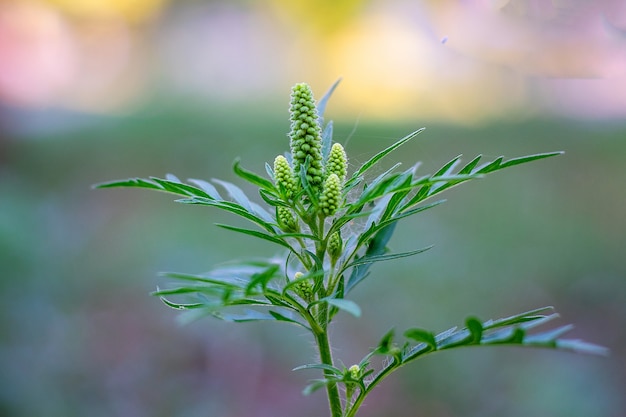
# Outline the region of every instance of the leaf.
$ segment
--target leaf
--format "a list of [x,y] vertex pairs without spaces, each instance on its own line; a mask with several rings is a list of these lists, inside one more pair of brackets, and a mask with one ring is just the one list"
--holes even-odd
[[250,281],[248,285],[245,290],[247,295],[253,292],[251,291],[259,285],[263,291],[265,290],[269,281],[276,277],[279,269],[279,265],[274,265],[269,268],[263,271],[256,273],[251,276]]
[[272,235],[267,234],[256,230],[242,228],[224,224],[216,223],[215,225],[222,228],[233,231],[245,234],[252,236],[269,241],[287,248],[291,250],[291,246],[283,240]]
[[397,259],[412,256],[417,254],[422,253],[434,247],[433,245],[426,247],[421,249],[405,252],[396,253],[384,255],[364,256],[350,263],[347,267],[349,267],[366,264],[370,264],[378,262]]
[[315,303],[321,302],[325,302],[340,309],[349,313],[356,317],[361,317],[361,310],[359,306],[354,302],[350,300],[328,297],[319,300]]
[[271,233],[275,233],[274,227],[270,223],[236,203],[225,201],[217,201],[209,199],[197,197],[181,199],[175,201],[185,204],[205,205],[215,207],[227,211],[244,218],[260,226]]
[[279,321],[297,325],[305,328],[309,330],[310,330],[310,328],[304,324],[292,318],[288,317],[287,316],[272,310],[269,310],[268,313],[277,321]]
[[472,343],[480,343],[482,337],[483,331],[483,327],[480,321],[474,317],[470,317],[466,319],[466,325],[472,337]]
[[262,189],[274,191],[275,187],[273,183],[265,178],[264,178],[253,172],[247,170],[241,167],[239,159],[236,159],[233,168],[234,172],[240,177],[249,182],[256,185]]
[[324,95],[317,103],[317,108],[320,126],[323,124],[323,118],[328,101],[339,84],[343,78],[338,78]]
[[208,198],[212,198],[209,194],[198,188],[178,182],[170,181],[151,177],[150,179],[134,178],[96,184],[91,187],[99,189],[107,188],[130,187],[151,189],[186,196],[186,197],[193,196]]
[[538,314],[549,310],[553,310],[553,307],[547,306],[511,316],[509,317],[496,320],[488,320],[483,324],[483,328],[486,330],[492,329],[498,327],[502,327],[526,322],[540,319],[546,317]]
[[435,350],[437,349],[437,343],[433,334],[433,333],[423,329],[418,328],[414,328],[406,331],[404,334],[405,337],[412,339],[418,342],[425,343],[430,349]]
[[[370,242],[367,250],[364,256],[375,256],[384,253],[387,243],[393,234],[395,229],[396,223],[393,223],[382,229],[374,235]],[[346,284],[345,293],[348,294],[351,290],[355,286],[365,278],[372,263],[364,263],[366,264],[357,265],[353,270]]]
[[333,122],[329,121],[325,127],[322,133],[322,156],[324,161],[327,161],[332,146],[333,130]]
[[379,161],[387,155],[396,149],[415,137],[420,133],[426,129],[422,128],[406,136],[387,148],[380,152],[375,155],[367,161],[355,172],[347,183],[348,184],[353,182],[362,175]]
[[304,370],[309,369],[320,369],[331,373],[336,375],[340,377],[343,376],[343,371],[337,368],[327,364],[318,363],[320,364],[308,364],[302,365],[292,369],[292,371]]
[[210,196],[210,198],[217,200],[223,200],[221,196],[217,190],[213,185],[206,181],[198,179],[189,179],[188,181],[196,185],[204,191]]
[[213,181],[221,185],[237,203],[249,212],[253,212],[250,200],[240,188],[233,184],[228,182],[217,179],[213,179]]
[[303,395],[307,396],[331,383],[335,383],[338,381],[326,379],[318,379],[316,380],[315,380],[304,388],[302,392]]

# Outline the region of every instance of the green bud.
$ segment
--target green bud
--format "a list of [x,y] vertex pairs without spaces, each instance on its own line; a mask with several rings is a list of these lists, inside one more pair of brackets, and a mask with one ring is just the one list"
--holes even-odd
[[340,256],[341,256],[343,243],[339,232],[335,232],[328,238],[327,250],[333,264],[337,261]]
[[330,216],[334,214],[339,207],[339,202],[341,195],[341,184],[338,176],[334,172],[325,180],[323,191],[321,196],[319,205],[322,211],[326,216]]
[[321,128],[318,121],[317,108],[310,87],[304,83],[300,83],[295,85],[292,89],[290,110],[291,130],[289,135],[294,167],[293,166],[295,176],[299,184],[299,175],[301,168],[305,163],[308,157],[310,161],[309,167],[306,173],[307,180],[313,188],[321,189],[322,179],[319,173],[323,172],[321,148],[322,147]]
[[276,209],[276,216],[277,222],[281,230],[288,233],[298,232],[298,224],[292,213],[292,212],[289,208],[281,206],[277,206]]
[[353,379],[359,379],[361,370],[359,366],[360,365],[354,364],[348,370],[350,373],[350,377]]
[[275,158],[274,165],[274,172],[275,182],[278,188],[284,190],[285,194],[285,197],[290,198],[293,196],[296,190],[296,184],[292,169],[287,160],[284,156],[280,155]]
[[338,143],[334,143],[331,148],[326,166],[326,177],[333,173],[339,177],[341,184],[343,184],[345,180],[347,172],[347,156],[345,151],[342,145]]
[[[308,280],[304,280],[295,284],[294,292],[307,302],[311,302],[313,299],[313,287],[312,283]],[[296,272],[294,275],[294,279],[296,280],[303,277],[304,274],[301,272]]]

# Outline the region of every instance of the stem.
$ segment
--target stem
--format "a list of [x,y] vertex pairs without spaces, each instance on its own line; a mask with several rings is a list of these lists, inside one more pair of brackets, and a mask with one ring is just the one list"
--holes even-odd
[[[341,403],[338,387],[335,383],[329,383],[326,387],[331,415],[331,417],[342,417],[343,413]],[[324,331],[315,335],[320,355],[321,363],[333,366],[333,362],[332,355],[327,333]],[[328,377],[333,375],[332,372],[324,370],[324,375]]]
[[354,417],[359,409],[362,403],[365,398],[377,384],[381,382],[387,375],[399,367],[397,359],[394,358],[392,362],[380,372],[376,375],[374,379],[367,385],[366,389],[361,388],[361,389],[357,398],[349,409],[346,410],[345,417]]

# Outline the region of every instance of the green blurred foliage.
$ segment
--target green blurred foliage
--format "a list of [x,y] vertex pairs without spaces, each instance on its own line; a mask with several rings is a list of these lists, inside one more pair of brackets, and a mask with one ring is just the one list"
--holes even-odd
[[[156,273],[165,270],[201,272],[218,262],[237,257],[272,254],[273,248],[211,225],[233,219],[210,208],[176,205],[170,196],[132,190],[90,190],[92,183],[136,176],[175,174],[181,178],[220,178],[239,183],[229,169],[238,155],[244,166],[262,173],[264,163],[287,150],[288,112],[270,106],[264,110],[173,103],[157,105],[126,117],[96,118],[60,113],[45,115],[11,111],[12,129],[0,133],[0,271],[1,332],[0,415],[29,416],[317,416],[325,414],[323,392],[305,398],[299,394],[311,375],[290,372],[293,367],[311,361],[314,349],[300,329],[279,324],[237,325],[209,320],[177,328],[174,314],[149,294],[161,282]],[[389,328],[423,327],[441,331],[458,324],[470,313],[486,320],[545,305],[555,305],[568,323],[578,324],[572,335],[610,347],[611,357],[599,358],[550,351],[474,350],[441,353],[417,362],[383,384],[362,410],[362,416],[519,416],[616,417],[624,415],[626,379],[625,295],[626,195],[623,191],[626,125],[614,123],[582,123],[570,120],[540,120],[465,128],[416,121],[413,125],[372,125],[336,120],[335,139],[345,144],[351,160],[362,162],[385,145],[426,124],[428,130],[386,163],[424,161],[421,170],[427,174],[458,154],[514,157],[538,152],[564,150],[565,156],[518,167],[449,192],[446,204],[407,221],[391,242],[396,250],[409,250],[434,244],[435,248],[420,256],[373,267],[372,276],[351,295],[363,308],[363,317],[341,316],[335,326],[336,356],[348,365],[362,357]]]

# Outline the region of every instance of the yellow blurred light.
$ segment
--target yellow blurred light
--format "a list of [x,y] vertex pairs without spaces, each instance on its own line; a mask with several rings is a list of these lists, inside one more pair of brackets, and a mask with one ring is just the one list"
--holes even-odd
[[72,15],[78,18],[89,19],[118,19],[126,21],[130,23],[141,23],[149,20],[155,17],[163,8],[165,0],[45,0],[45,2],[56,7],[65,13]]

